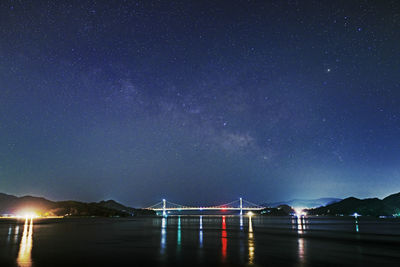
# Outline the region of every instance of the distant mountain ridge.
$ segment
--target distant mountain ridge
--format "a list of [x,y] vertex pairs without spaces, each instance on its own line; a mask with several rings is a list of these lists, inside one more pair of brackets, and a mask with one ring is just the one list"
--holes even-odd
[[263,204],[263,206],[270,207],[277,207],[283,205],[287,205],[295,208],[299,207],[304,208],[314,208],[328,205],[337,202],[341,201],[343,199],[337,198],[319,198],[317,199],[294,199],[287,201],[268,203]]
[[308,210],[308,214],[313,215],[351,215],[356,213],[361,215],[368,216],[400,216],[400,193],[396,193],[386,197],[383,199],[374,198],[360,199],[354,197],[350,197],[342,200],[338,202],[321,207]]
[[125,206],[122,204],[112,200],[88,203],[76,201],[53,201],[40,197],[27,196],[19,197],[2,193],[0,193],[0,214],[17,214],[27,212],[34,212],[44,216],[98,216],[107,217],[116,216],[123,217],[141,215],[154,215],[155,213],[149,210],[137,209]]

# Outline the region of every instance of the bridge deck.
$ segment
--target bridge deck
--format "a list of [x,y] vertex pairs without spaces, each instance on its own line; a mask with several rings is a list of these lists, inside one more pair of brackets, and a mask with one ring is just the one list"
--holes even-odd
[[164,214],[166,210],[167,211],[185,211],[183,210],[191,211],[189,210],[196,211],[205,211],[209,210],[220,211],[225,211],[229,210],[234,211],[249,211],[255,211],[264,209],[265,207],[256,204],[245,200],[241,198],[240,199],[231,202],[219,205],[211,206],[195,206],[197,207],[182,205],[178,204],[167,201],[164,199],[160,202],[147,208],[148,210],[159,211],[163,211]]
[[[172,211],[177,210],[175,211],[190,210],[195,210],[199,211],[204,210],[241,210],[241,208],[237,208],[227,207],[226,208],[222,207],[184,207],[180,208],[165,208],[166,211]],[[255,208],[249,207],[243,207],[242,210],[261,210],[265,208],[263,207],[253,207]],[[158,211],[162,211],[165,209],[161,208],[149,208],[151,210]]]

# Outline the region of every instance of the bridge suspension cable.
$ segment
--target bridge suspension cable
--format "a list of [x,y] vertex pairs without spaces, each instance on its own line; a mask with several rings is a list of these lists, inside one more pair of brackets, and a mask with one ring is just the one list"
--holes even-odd
[[198,207],[183,205],[164,200],[146,208],[157,211],[163,211],[164,216],[167,210],[224,210],[240,210],[241,215],[243,210],[260,210],[266,207],[264,207],[241,198],[239,200],[235,200],[228,203],[212,206],[198,206]]

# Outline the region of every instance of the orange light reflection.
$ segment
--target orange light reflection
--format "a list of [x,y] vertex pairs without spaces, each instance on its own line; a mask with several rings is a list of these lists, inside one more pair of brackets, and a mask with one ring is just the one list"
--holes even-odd
[[252,222],[252,218],[253,217],[249,216],[249,229],[248,240],[248,244],[249,256],[248,254],[249,261],[249,265],[253,265],[254,263],[255,246],[254,241],[253,227]]
[[33,224],[33,219],[31,218],[30,220],[26,217],[24,227],[23,234],[20,245],[17,261],[18,266],[21,267],[31,267],[32,265],[31,253],[32,247]]

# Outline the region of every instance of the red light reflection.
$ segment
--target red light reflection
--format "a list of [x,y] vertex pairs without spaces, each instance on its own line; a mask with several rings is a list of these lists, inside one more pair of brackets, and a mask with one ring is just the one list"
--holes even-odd
[[226,260],[227,252],[227,239],[226,224],[226,220],[224,215],[222,218],[222,234],[221,238],[222,246],[222,261],[224,262]]

